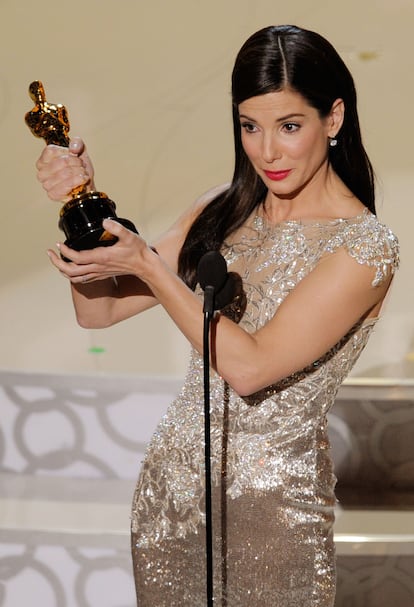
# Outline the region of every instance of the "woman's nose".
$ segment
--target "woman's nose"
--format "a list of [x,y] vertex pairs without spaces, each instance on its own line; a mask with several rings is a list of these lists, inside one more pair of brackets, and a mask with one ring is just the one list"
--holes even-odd
[[280,151],[277,144],[276,139],[273,134],[269,134],[264,136],[263,140],[262,149],[262,155],[264,162],[271,163],[278,158],[280,158]]

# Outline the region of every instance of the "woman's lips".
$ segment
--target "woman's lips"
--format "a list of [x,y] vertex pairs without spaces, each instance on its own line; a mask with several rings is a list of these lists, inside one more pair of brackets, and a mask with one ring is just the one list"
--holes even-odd
[[279,181],[284,179],[290,174],[291,170],[292,169],[287,169],[289,170],[284,170],[274,171],[264,170],[265,175],[270,179],[274,181]]

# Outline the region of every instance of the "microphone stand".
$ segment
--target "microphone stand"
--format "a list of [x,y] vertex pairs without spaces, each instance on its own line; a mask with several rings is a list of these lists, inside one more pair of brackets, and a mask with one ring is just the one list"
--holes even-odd
[[204,316],[203,337],[204,402],[205,438],[205,505],[206,527],[206,572],[207,594],[207,607],[213,607],[213,586],[213,542],[212,507],[211,468],[211,443],[210,420],[210,328],[215,309],[221,309],[231,302],[235,294],[236,285],[228,273],[225,258],[217,251],[210,251],[203,255],[198,264],[197,273],[198,282],[204,291],[204,303],[203,312]]
[[214,312],[214,292],[215,290],[213,286],[205,286],[204,306],[203,311],[204,315],[203,336],[203,360],[204,382],[204,403],[205,445],[205,505],[206,527],[206,563],[207,607],[213,607],[213,541],[212,518],[212,500],[211,477],[211,442],[210,419],[210,327]]

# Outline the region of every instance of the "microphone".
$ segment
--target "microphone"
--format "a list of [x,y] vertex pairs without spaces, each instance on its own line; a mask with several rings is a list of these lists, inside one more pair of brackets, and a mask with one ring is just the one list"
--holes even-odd
[[197,277],[202,289],[205,290],[207,286],[212,286],[217,291],[221,290],[226,280],[227,274],[227,265],[223,256],[217,251],[209,251],[202,256],[197,267]]
[[236,290],[236,285],[233,274],[227,272],[227,264],[223,256],[217,251],[209,251],[202,256],[197,267],[197,278],[201,288],[205,291],[204,311],[213,314],[214,310],[218,310],[226,306],[233,300]]

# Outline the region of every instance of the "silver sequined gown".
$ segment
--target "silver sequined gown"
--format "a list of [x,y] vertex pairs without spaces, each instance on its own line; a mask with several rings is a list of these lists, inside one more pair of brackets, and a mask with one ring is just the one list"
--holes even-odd
[[[214,607],[333,607],[335,591],[335,571],[333,535],[335,481],[326,430],[326,417],[340,385],[358,358],[376,321],[370,320],[358,324],[338,345],[311,366],[252,396],[240,397],[211,370],[211,410],[214,552]],[[150,443],[134,497],[132,513],[132,546],[138,607],[201,607],[206,605],[204,502],[204,416],[202,356],[193,351],[184,388],[162,420]],[[378,285],[398,264],[398,245],[394,235],[367,211],[352,219],[316,222],[290,221],[274,226],[258,215],[254,216],[226,242],[222,250],[230,269],[242,276],[247,305],[239,324],[247,331],[253,332],[266,323],[277,311],[278,306],[301,279],[309,273],[324,256],[343,246],[358,263],[371,265],[373,284]]]

